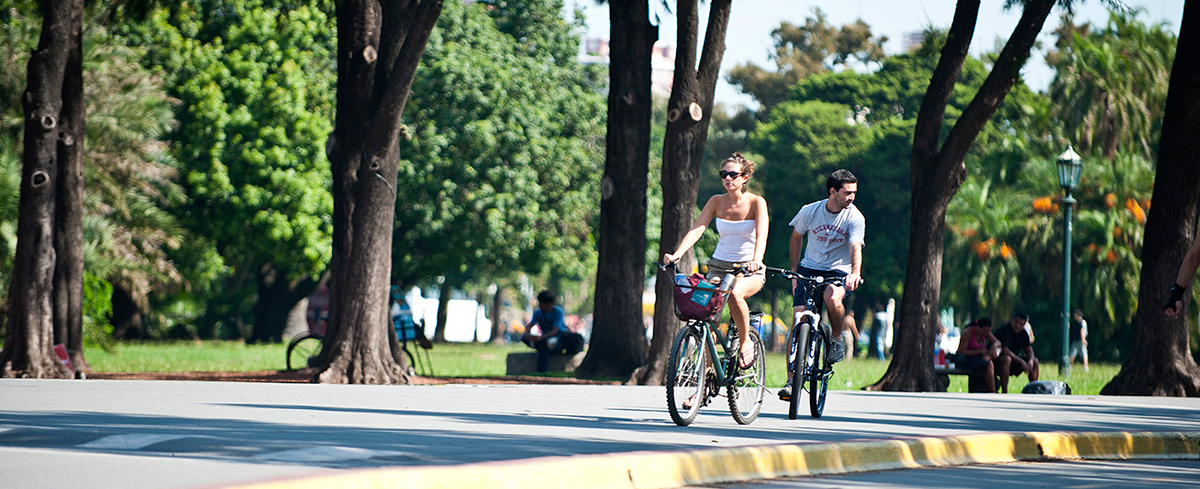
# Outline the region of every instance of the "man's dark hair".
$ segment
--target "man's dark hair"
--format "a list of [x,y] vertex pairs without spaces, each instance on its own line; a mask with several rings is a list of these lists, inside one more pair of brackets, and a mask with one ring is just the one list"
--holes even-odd
[[857,183],[858,179],[849,170],[843,169],[837,169],[827,179],[827,190],[840,190],[845,183]]
[[1028,321],[1029,317],[1026,313],[1022,312],[1017,312],[1014,316],[1014,317],[1020,319]]
[[555,294],[548,290],[544,290],[538,294],[537,299],[539,303],[549,304],[553,304],[556,302],[556,298]]

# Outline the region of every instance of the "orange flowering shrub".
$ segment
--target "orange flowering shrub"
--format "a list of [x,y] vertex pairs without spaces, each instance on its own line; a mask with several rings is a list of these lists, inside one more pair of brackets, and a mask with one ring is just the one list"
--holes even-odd
[[1032,207],[1035,212],[1046,214],[1057,212],[1057,207],[1049,196],[1045,197],[1040,197],[1032,201]]
[[985,261],[991,257],[992,249],[995,243],[994,238],[990,238],[981,242],[977,242],[972,245],[973,250],[980,261]]
[[1129,197],[1125,202],[1125,207],[1133,214],[1135,219],[1140,223],[1144,223],[1146,218],[1145,214],[1143,210],[1136,199]]
[[1001,258],[1005,260],[1008,260],[1014,256],[1014,250],[1006,243],[1002,243],[999,253]]
[[1104,198],[1105,208],[1111,209],[1115,206],[1117,202],[1117,198],[1114,193],[1107,193]]

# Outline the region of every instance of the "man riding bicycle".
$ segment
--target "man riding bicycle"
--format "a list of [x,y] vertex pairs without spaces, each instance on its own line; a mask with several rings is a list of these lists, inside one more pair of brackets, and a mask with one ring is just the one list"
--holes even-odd
[[[861,270],[862,249],[864,242],[865,218],[853,204],[857,191],[857,178],[848,170],[840,169],[833,172],[827,179],[828,198],[804,206],[789,223],[794,229],[789,244],[789,253],[792,269],[804,275],[843,279],[845,287],[832,284],[824,289],[823,298],[834,338],[840,339],[831,343],[828,355],[831,364],[840,361],[845,357],[845,346],[840,340],[846,314],[842,301],[862,283]],[[794,312],[799,313],[805,310],[807,288],[794,285]],[[793,379],[789,378],[786,385],[779,393],[781,399],[789,399]],[[801,261],[801,246],[807,236],[807,244]]]

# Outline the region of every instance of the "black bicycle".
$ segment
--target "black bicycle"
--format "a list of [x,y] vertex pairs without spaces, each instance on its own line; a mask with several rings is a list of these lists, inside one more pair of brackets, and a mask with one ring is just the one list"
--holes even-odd
[[[739,366],[740,342],[733,339],[733,334],[721,335],[718,325],[730,287],[718,288],[709,284],[683,284],[676,282],[676,315],[687,322],[675,334],[669,356],[666,377],[666,390],[668,410],[673,421],[680,426],[687,426],[694,420],[700,409],[720,394],[721,387],[725,387],[730,411],[736,422],[744,425],[749,424],[758,416],[766,390],[765,381],[765,349],[758,331],[753,328],[738,337],[754,342],[755,360],[745,368]],[[704,300],[710,311],[698,315],[680,310],[680,300],[693,300],[681,296],[696,293],[713,294]],[[761,321],[762,312],[752,312],[751,325]],[[659,264],[660,271],[673,270],[677,263]],[[732,273],[724,279],[723,285],[733,280]]]
[[797,419],[800,394],[804,384],[808,384],[810,410],[812,417],[819,418],[823,412],[829,379],[833,374],[832,364],[829,360],[828,353],[833,338],[828,324],[821,323],[820,319],[824,306],[824,289],[830,285],[844,286],[844,279],[819,276],[807,276],[791,270],[767,267],[767,271],[797,281],[797,286],[806,288],[806,302],[804,311],[795,315],[794,325],[789,335],[788,346],[788,377],[791,381],[789,394],[786,399],[789,403],[788,418]]

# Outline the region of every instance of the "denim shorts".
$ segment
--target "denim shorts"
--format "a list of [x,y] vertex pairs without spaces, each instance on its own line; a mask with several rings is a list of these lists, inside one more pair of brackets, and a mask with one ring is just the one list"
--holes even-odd
[[[819,270],[802,267],[798,267],[797,271],[803,275],[808,276],[820,276],[828,278],[843,278],[847,276],[847,273],[836,270]],[[810,292],[810,287],[807,287],[805,283],[801,282],[795,289],[793,297],[793,307],[800,306],[807,304],[807,299]],[[853,293],[847,289],[842,299],[843,304]],[[814,298],[814,303],[823,300],[822,298]]]

